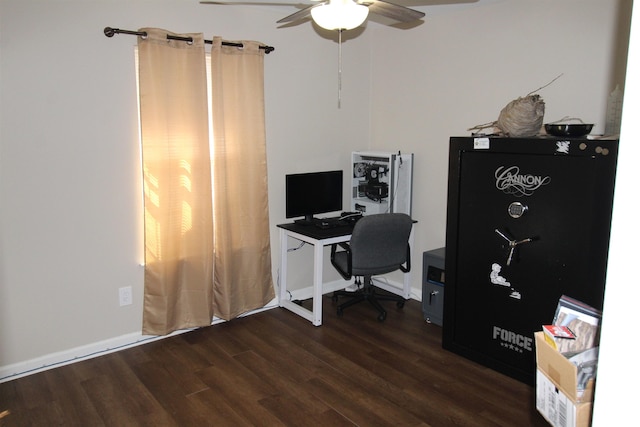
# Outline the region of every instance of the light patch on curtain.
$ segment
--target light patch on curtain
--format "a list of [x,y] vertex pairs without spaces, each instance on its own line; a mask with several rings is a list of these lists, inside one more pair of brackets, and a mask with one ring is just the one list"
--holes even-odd
[[192,222],[191,207],[186,201],[182,201],[182,235],[184,235],[189,231],[192,229]]
[[[209,143],[211,162],[212,165],[211,170],[211,182],[212,202],[213,212],[215,212],[215,201],[214,168],[214,159],[213,155],[214,151],[214,136],[213,115],[212,108],[208,108],[209,139]],[[207,90],[207,98],[208,106],[212,106],[213,102],[212,95],[211,79],[212,75],[211,64],[211,53],[207,51],[205,55],[206,59]]]
[[150,211],[150,207],[160,208],[160,197],[158,193],[158,189],[159,183],[157,178],[150,172],[148,168],[143,168],[143,194],[142,194],[144,205],[144,229],[146,252],[143,256],[147,261],[152,260],[158,260],[162,258],[161,247],[161,228],[155,218]]
[[[140,265],[144,266],[146,262],[158,261],[162,260],[162,228],[149,207],[161,208],[159,189],[159,179],[144,164],[142,156],[142,129],[140,109],[140,100],[139,61],[139,47],[134,45],[134,53],[136,86],[138,114],[138,141],[140,156],[140,167],[143,172],[143,185],[139,192],[143,202],[141,216],[144,220],[140,225],[141,233],[144,237],[145,244],[141,246]],[[184,235],[193,229],[193,223],[192,206],[184,199],[181,204],[181,234]],[[180,187],[192,194],[192,181],[190,177],[192,170],[191,162],[184,158],[179,158],[179,168],[185,172],[180,175]],[[208,106],[212,103],[210,82],[211,76],[211,54],[207,51],[206,57],[207,91]],[[209,131],[209,139],[210,153],[213,153],[213,137],[212,114],[210,108],[208,113]],[[185,142],[189,141],[188,129],[181,140]],[[211,187],[212,199],[214,195],[213,184],[213,170],[211,176],[212,185]],[[178,157],[188,153],[173,153]],[[183,146],[178,140],[176,146]]]
[[157,178],[149,172],[148,168],[144,168],[144,179],[143,198],[145,193],[147,194],[147,201],[156,207],[160,207],[160,198],[158,194],[157,189],[159,184]]
[[[192,229],[193,222],[192,215],[192,209],[190,204],[184,199],[182,202],[182,213],[181,211],[182,225],[181,232],[183,236]],[[187,192],[191,193],[192,188],[191,187],[192,182],[190,178],[191,170],[191,166],[189,162],[184,159],[180,159],[180,168],[186,172],[180,175],[180,186],[184,188]]]
[[161,230],[159,225],[153,215],[149,214],[148,209],[145,213],[145,218],[146,260],[148,261],[152,260],[155,261],[162,259],[161,246]]
[[180,176],[180,185],[185,188],[188,192],[191,192],[191,180],[189,176],[190,176],[191,168],[189,162],[184,159],[180,159],[180,167],[185,170],[185,173]]
[[138,227],[139,242],[138,251],[138,264],[144,268],[145,262],[145,216],[144,212],[145,198],[145,191],[147,184],[145,177],[147,173],[144,169],[142,158],[142,134],[140,102],[140,95],[139,66],[139,50],[137,44],[134,48],[134,62],[135,66],[136,98],[138,118],[138,152],[139,170],[143,172],[142,188],[141,186],[139,196],[141,211],[139,211],[137,217],[139,218]]

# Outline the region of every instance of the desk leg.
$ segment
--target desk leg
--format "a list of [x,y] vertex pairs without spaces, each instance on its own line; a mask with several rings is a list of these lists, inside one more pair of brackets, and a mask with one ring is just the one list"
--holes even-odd
[[404,273],[403,276],[403,285],[404,283],[403,292],[403,297],[406,299],[410,299],[411,295],[411,274],[410,272],[408,273]]
[[281,251],[280,258],[280,281],[279,304],[280,307],[284,307],[284,302],[288,301],[287,290],[287,270],[288,266],[287,262],[288,248],[288,238],[286,232],[282,229],[280,229],[280,247]]
[[313,292],[313,317],[312,322],[314,326],[320,326],[322,323],[322,306],[323,284],[323,262],[324,248],[322,244],[314,244],[314,269]]
[[279,301],[279,306],[285,308],[306,319],[311,322],[315,326],[320,326],[322,322],[322,272],[323,250],[323,244],[318,244],[314,245],[314,259],[315,263],[314,270],[313,303],[312,310],[309,310],[291,301],[288,289],[287,276],[288,262],[287,264],[288,254],[288,243],[289,237],[286,231],[282,229],[280,231],[280,245],[281,249],[280,258],[280,280]]

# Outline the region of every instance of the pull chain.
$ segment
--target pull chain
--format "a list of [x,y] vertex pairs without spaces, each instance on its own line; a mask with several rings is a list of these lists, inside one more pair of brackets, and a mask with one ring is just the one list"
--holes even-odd
[[341,106],[341,98],[342,76],[342,29],[339,29],[339,51],[338,84],[338,107],[340,110]]

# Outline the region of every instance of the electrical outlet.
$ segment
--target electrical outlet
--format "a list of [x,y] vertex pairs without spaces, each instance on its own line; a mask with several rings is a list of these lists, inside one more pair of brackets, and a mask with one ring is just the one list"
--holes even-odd
[[120,306],[132,305],[132,287],[130,286],[126,286],[128,287],[123,287],[119,288],[119,302]]

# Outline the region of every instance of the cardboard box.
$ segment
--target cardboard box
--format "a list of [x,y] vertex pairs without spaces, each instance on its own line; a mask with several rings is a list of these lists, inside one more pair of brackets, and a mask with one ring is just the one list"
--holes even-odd
[[544,333],[541,331],[535,333],[536,353],[537,364],[538,370],[543,372],[555,385],[559,389],[574,403],[591,402],[593,399],[593,390],[594,386],[593,381],[589,381],[584,391],[578,390],[577,385],[578,381],[577,376],[578,372],[577,367],[564,356],[552,347],[544,338]]
[[556,387],[553,381],[546,376],[539,368],[536,374],[536,408],[553,427],[589,427],[591,423],[592,402],[574,403],[569,397]]

